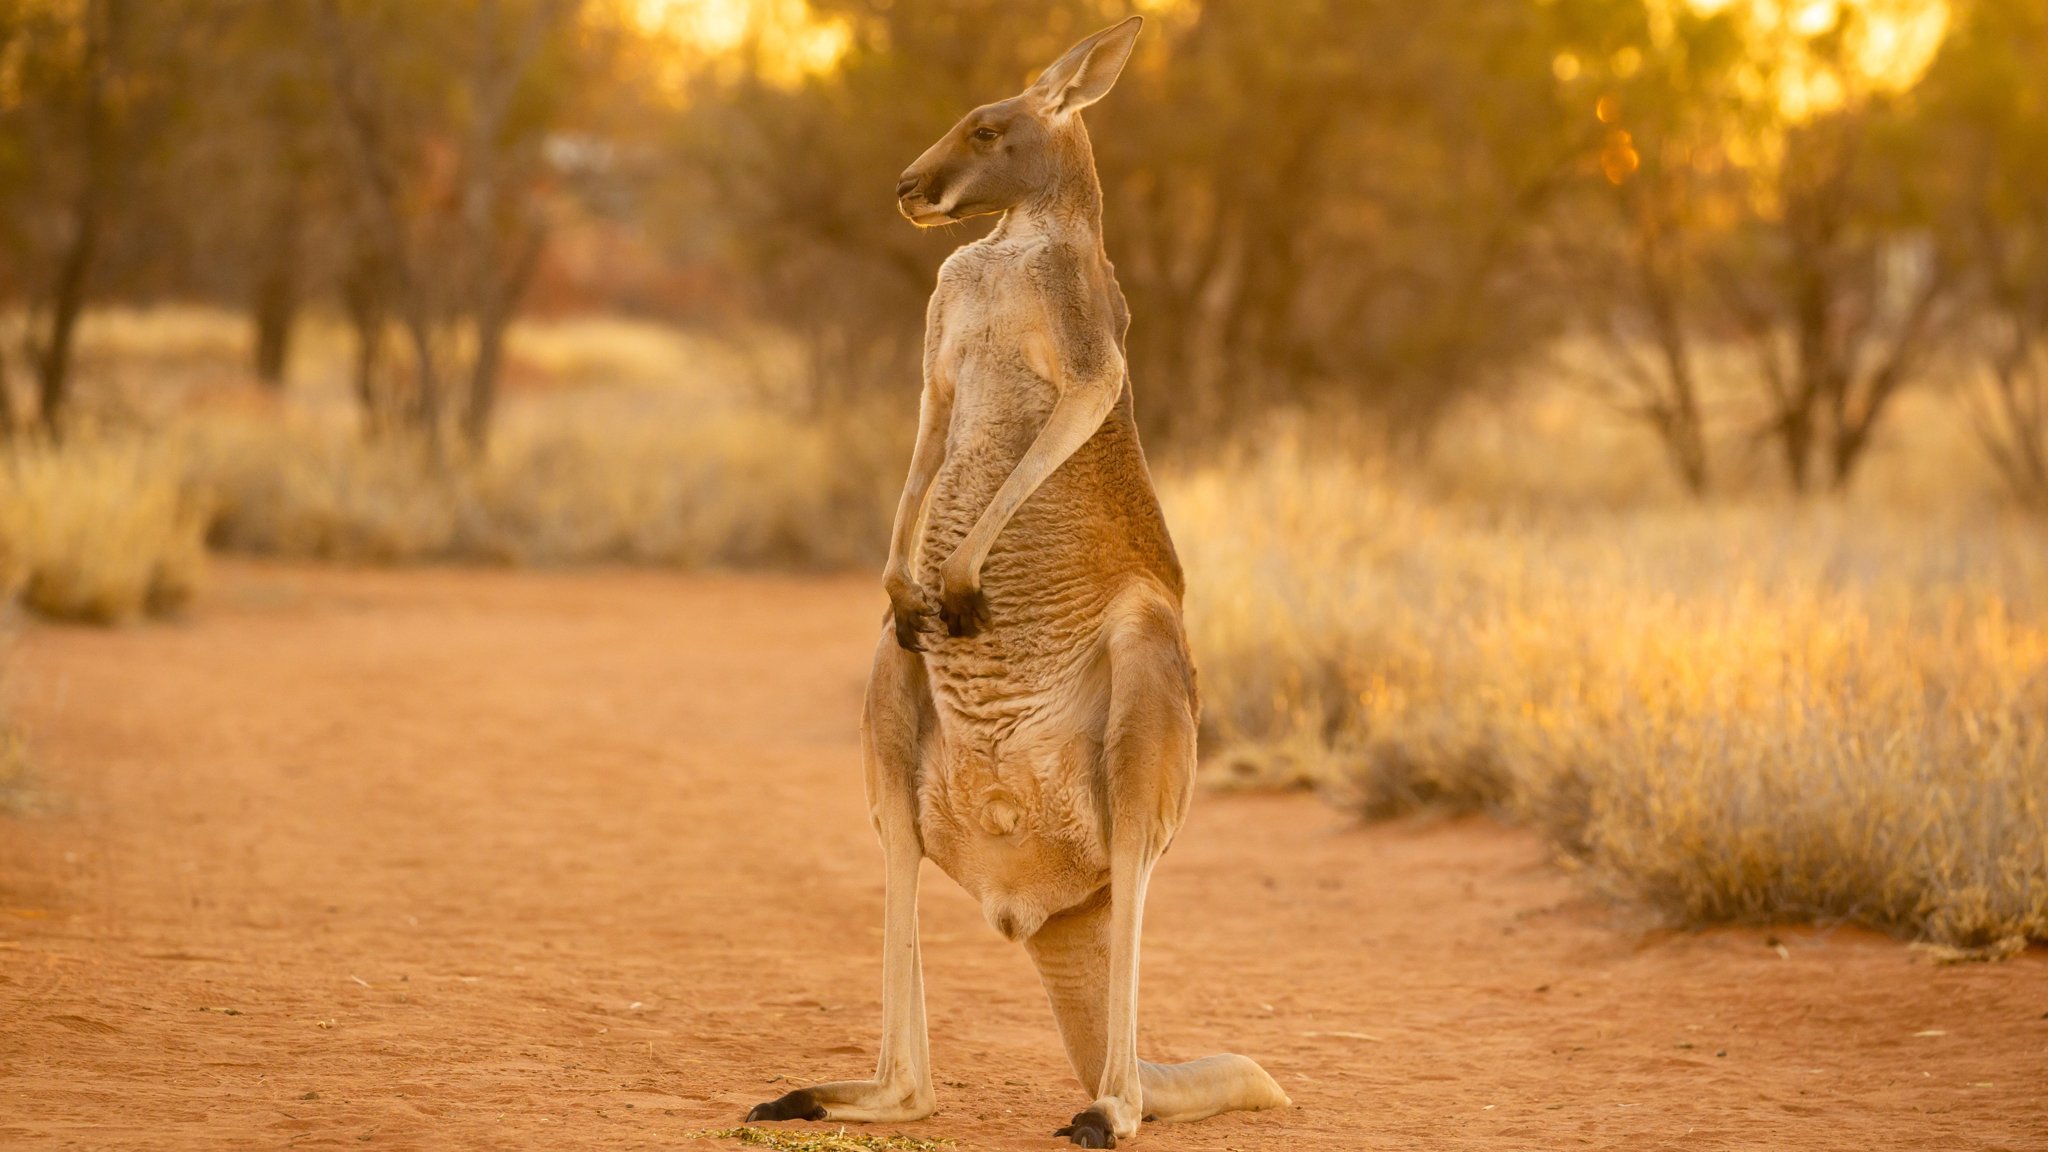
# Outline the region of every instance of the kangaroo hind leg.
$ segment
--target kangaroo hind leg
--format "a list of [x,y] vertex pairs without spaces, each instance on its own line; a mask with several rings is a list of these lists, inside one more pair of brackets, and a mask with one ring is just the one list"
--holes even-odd
[[1052,920],[1029,942],[1076,1073],[1098,1096],[1059,1133],[1086,1147],[1114,1147],[1117,1138],[1134,1135],[1142,1119],[1193,1120],[1227,1110],[1284,1106],[1288,1098],[1262,1069],[1246,1058],[1227,1054],[1176,1065],[1149,1064],[1136,1058],[1139,953],[1143,908],[1151,871],[1185,817],[1193,782],[1197,707],[1192,673],[1177,613],[1162,592],[1140,588],[1126,595],[1115,608],[1108,644],[1110,688],[1102,759],[1110,861],[1108,892]]
[[[1101,1084],[1108,1038],[1110,910],[1106,892],[1095,900],[1053,918],[1026,943],[1046,990],[1069,1061],[1084,1086]],[[1291,1101],[1259,1064],[1241,1055],[1221,1054],[1183,1063],[1138,1062],[1144,1121],[1196,1121],[1226,1111],[1286,1107]],[[1074,1137],[1082,1119],[1055,1133]]]
[[877,1070],[873,1079],[822,1083],[796,1090],[753,1108],[747,1121],[812,1120],[900,1122],[926,1118],[934,1109],[917,927],[918,875],[923,853],[916,822],[916,785],[921,743],[933,720],[922,659],[900,647],[892,631],[885,628],[878,644],[869,682],[862,724],[863,753],[871,814],[885,857],[885,889],[883,1026]]

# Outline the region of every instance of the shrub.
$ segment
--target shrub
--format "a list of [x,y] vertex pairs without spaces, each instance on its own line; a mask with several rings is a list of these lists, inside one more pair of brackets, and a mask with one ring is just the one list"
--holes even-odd
[[193,595],[203,569],[204,510],[183,490],[179,464],[172,453],[133,441],[103,441],[56,449],[28,445],[0,455],[0,576],[29,610],[53,618],[112,624],[143,613],[166,614],[180,609]]

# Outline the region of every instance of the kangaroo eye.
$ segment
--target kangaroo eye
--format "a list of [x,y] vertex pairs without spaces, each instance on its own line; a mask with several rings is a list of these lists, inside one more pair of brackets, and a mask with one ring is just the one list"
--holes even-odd
[[996,140],[1002,134],[994,127],[982,126],[972,131],[971,135],[976,141],[989,142]]

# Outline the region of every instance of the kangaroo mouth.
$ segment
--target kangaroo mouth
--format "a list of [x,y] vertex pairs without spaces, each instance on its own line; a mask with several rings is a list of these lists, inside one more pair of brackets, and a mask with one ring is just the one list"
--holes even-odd
[[920,227],[933,227],[943,224],[953,222],[954,218],[944,210],[919,196],[905,197],[898,201],[899,212],[910,222]]

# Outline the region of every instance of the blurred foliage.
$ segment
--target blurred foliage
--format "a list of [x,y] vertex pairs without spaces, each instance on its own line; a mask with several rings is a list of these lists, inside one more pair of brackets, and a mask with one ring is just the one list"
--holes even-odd
[[1988,371],[1965,394],[1980,438],[2016,499],[2038,508],[2048,508],[2048,198],[2041,191],[2048,188],[2048,8],[2024,4],[1986,4],[1972,10],[1975,18],[1958,30],[1927,83],[1928,118],[1938,129],[1923,158],[1940,240],[1954,262],[1971,269],[1972,308],[1967,317],[1969,335],[1988,362]]
[[[2048,141],[2037,113],[2048,65],[2037,7],[2022,0],[1800,5],[1601,0],[1455,5],[1208,2],[1164,5],[1114,96],[1090,114],[1106,191],[1106,239],[1134,312],[1131,355],[1147,429],[1183,438],[1226,432],[1276,405],[1367,414],[1399,444],[1423,445],[1459,404],[1551,370],[1545,351],[1564,332],[1598,337],[1607,356],[1583,382],[1654,434],[1686,488],[1714,486],[1701,358],[1731,350],[1747,365],[1752,397],[1733,414],[1796,490],[1849,484],[1902,391],[1928,380],[1995,380],[1980,406],[1984,439],[2019,489],[2038,492],[2043,398],[2038,313],[2015,314],[2012,264],[2039,246],[2016,232],[2036,226],[2009,209],[1966,235],[1957,222],[1992,204],[2039,205],[2027,163]],[[919,301],[939,260],[973,227],[920,237],[889,214],[892,174],[969,107],[1016,91],[1067,40],[1122,13],[1120,4],[880,1],[818,5],[850,32],[838,68],[792,81],[755,66],[698,71],[677,132],[693,229],[755,311],[800,325],[816,352],[809,392],[820,403],[915,377]],[[1975,183],[1956,182],[1939,158],[1977,139],[1983,157]]]
[[[1394,0],[1162,0],[1114,96],[1089,113],[1105,190],[1105,237],[1135,315],[1130,352],[1145,428],[1164,446],[1241,433],[1278,408],[1333,414],[1417,451],[1469,403],[1554,374],[1562,341],[1596,350],[1573,379],[1650,434],[1683,487],[1703,494],[1762,457],[1797,491],[1850,485],[1906,391],[1932,384],[1962,400],[2015,499],[2048,507],[2048,225],[2039,192],[2048,158],[2048,22],[2035,0],[1514,0],[1445,6]],[[431,462],[487,449],[509,321],[521,304],[645,313],[749,337],[768,326],[796,339],[803,365],[774,395],[796,417],[914,396],[924,299],[943,256],[985,223],[920,234],[894,214],[894,175],[970,107],[1015,93],[1068,43],[1128,11],[1110,0],[279,0],[0,0],[0,430],[63,431],[77,318],[91,304],[179,297],[247,308],[259,378],[283,382],[301,309],[336,304],[355,326],[354,385],[366,432],[422,446]],[[1716,406],[1700,379],[1734,364],[1748,382],[1741,398]],[[1717,428],[1744,432],[1732,459]]]

